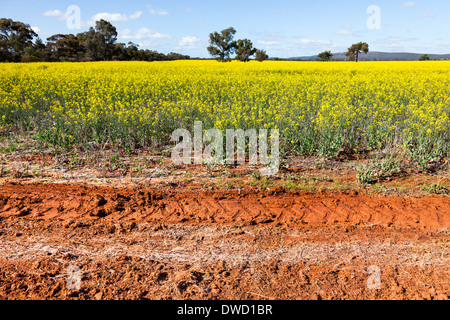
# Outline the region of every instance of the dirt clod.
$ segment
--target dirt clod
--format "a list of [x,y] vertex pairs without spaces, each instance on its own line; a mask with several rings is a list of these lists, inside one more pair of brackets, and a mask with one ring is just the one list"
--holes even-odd
[[[160,190],[137,190],[126,187],[84,186],[73,184],[24,184],[4,184],[0,189],[0,197],[4,203],[0,208],[0,299],[230,299],[406,299],[447,300],[449,296],[450,199],[446,197],[376,197],[350,192],[326,192],[316,193],[275,189],[262,191]],[[69,279],[75,288],[66,288]],[[377,289],[369,286],[379,283]]]

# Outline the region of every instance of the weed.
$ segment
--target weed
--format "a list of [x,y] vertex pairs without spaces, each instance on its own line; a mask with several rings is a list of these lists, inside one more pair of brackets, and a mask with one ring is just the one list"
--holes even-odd
[[428,193],[439,195],[449,195],[450,193],[450,186],[444,184],[440,182],[436,182],[438,183],[433,183],[430,185],[426,185],[422,186],[422,190]]
[[364,185],[368,184],[372,184],[383,181],[395,175],[398,175],[401,171],[400,163],[396,160],[390,159],[382,161],[377,161],[372,163],[356,166],[357,176],[357,180],[360,184]]

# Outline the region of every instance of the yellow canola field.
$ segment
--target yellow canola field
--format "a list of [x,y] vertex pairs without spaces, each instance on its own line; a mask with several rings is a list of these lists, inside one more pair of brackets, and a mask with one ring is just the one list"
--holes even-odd
[[450,62],[333,62],[329,63],[307,62],[242,62],[221,63],[214,61],[178,61],[174,62],[125,62],[2,64],[0,70],[0,132],[5,136],[18,129],[35,135],[39,141],[64,146],[93,143],[119,143],[131,148],[148,146],[180,128],[193,129],[193,121],[202,121],[204,129],[251,128],[276,128],[280,130],[284,150],[307,154],[335,154],[343,150],[364,151],[391,148],[396,148],[406,153],[431,153],[440,156],[448,154],[450,125]]

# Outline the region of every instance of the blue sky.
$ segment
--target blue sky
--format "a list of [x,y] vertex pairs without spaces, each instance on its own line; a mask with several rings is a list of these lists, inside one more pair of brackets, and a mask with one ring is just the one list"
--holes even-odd
[[[10,18],[30,24],[43,40],[56,33],[76,33],[86,31],[96,19],[103,18],[115,25],[119,33],[119,41],[126,43],[130,41],[139,44],[141,48],[153,49],[165,53],[173,51],[188,54],[194,57],[207,57],[208,34],[232,26],[237,30],[236,39],[249,38],[257,48],[265,49],[271,57],[291,57],[313,55],[325,50],[336,52],[344,51],[353,43],[361,41],[368,42],[372,51],[432,53],[450,53],[450,1],[434,0],[418,0],[414,1],[402,0],[340,0],[304,1],[300,0],[216,1],[194,0],[138,0],[118,1],[94,0],[55,0],[41,1],[23,0],[19,2],[0,0],[0,17]],[[69,29],[67,23],[67,8],[71,5],[79,6],[81,15],[81,29]],[[380,14],[376,16],[377,11],[367,11],[370,5],[375,5],[379,10]],[[368,20],[379,23],[368,26]]]

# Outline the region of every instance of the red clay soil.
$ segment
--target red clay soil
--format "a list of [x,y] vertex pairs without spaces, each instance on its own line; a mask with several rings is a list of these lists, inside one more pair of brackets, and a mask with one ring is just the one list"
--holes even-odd
[[[433,196],[420,198],[372,197],[352,192],[346,194],[335,192],[310,193],[285,191],[280,188],[265,192],[162,190],[104,187],[61,184],[30,184],[10,183],[0,187],[0,299],[450,299],[449,254],[450,198]],[[74,277],[80,281],[71,285]]]

